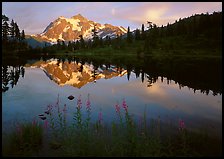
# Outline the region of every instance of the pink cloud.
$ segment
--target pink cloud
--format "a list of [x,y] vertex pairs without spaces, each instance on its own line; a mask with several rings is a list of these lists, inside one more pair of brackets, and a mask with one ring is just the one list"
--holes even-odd
[[180,18],[188,17],[192,15],[197,13],[199,14],[208,12],[211,13],[215,11],[221,11],[222,9],[222,3],[220,2],[145,2],[143,3],[135,3],[137,4],[126,8],[120,8],[116,10],[116,14],[113,14],[115,19],[116,18],[127,20],[140,26],[144,23],[144,24],[149,20],[156,24],[160,26],[165,25],[169,22],[170,23],[172,23]]

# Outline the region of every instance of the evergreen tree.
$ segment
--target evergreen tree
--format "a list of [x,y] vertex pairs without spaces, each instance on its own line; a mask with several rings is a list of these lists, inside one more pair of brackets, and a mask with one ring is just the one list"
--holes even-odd
[[61,48],[61,44],[59,38],[57,41],[57,49],[60,50]]
[[121,38],[118,33],[117,36],[114,42],[114,46],[116,49],[120,49],[121,47]]
[[12,39],[16,38],[15,37],[15,24],[13,20],[13,18],[10,24],[10,34]]
[[86,48],[85,47],[85,42],[82,35],[79,35],[80,39],[79,41],[82,49]]
[[62,50],[66,49],[65,41],[63,39],[62,42]]
[[22,50],[28,50],[29,48],[27,44],[24,40],[25,38],[25,33],[23,29],[21,33],[19,27],[16,22],[12,19],[10,24],[8,24],[9,19],[6,15],[2,15],[2,44],[8,44],[3,46],[5,52],[11,51],[16,52]]
[[152,27],[153,29],[150,31],[149,36],[150,43],[151,47],[155,48],[157,44],[157,40],[158,34],[159,32],[156,24],[153,24]]
[[80,42],[78,41],[76,41],[75,46],[75,47],[78,51],[80,48]]
[[7,42],[8,40],[8,36],[9,26],[7,22],[4,22],[2,26],[2,37],[4,42]]
[[136,29],[135,34],[135,40],[140,40],[141,36],[140,38],[140,30],[138,29]]
[[16,22],[15,24],[15,38],[20,41],[20,31],[18,26]]
[[111,44],[111,40],[110,36],[107,35],[105,39],[105,44],[108,46],[112,45]]
[[148,31],[145,38],[144,49],[146,53],[151,53],[151,40],[153,39],[150,39],[152,34],[151,32],[152,26],[152,22],[148,21],[147,22],[149,26],[147,27],[148,29]]
[[127,41],[128,43],[132,43],[132,33],[130,31],[130,27],[128,25],[127,37]]
[[94,24],[94,29],[92,30],[93,38],[93,46],[96,47],[98,46],[99,42],[99,38],[97,34],[98,33],[96,29],[96,24]]
[[3,15],[2,16],[2,38],[3,42],[7,42],[8,40],[9,31],[9,27],[8,23],[9,19],[7,16]]
[[73,47],[71,41],[69,41],[68,44],[68,49],[69,51],[73,51]]
[[25,34],[24,30],[22,30],[21,35],[21,40],[25,40]]
[[92,46],[92,41],[89,39],[87,43],[87,48],[91,48]]
[[102,47],[103,47],[103,41],[102,36],[99,40],[99,46]]
[[145,33],[144,28],[144,24],[142,24],[141,37],[142,40],[145,40]]
[[152,27],[152,22],[148,21],[147,22],[149,26],[147,27],[149,31]]

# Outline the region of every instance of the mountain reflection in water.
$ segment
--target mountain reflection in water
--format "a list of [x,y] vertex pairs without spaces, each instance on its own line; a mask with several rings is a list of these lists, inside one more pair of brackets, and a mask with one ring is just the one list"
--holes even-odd
[[[212,59],[185,58],[177,57],[169,59],[160,60],[149,57],[145,57],[144,59],[134,58],[129,59],[124,57],[124,59],[115,57],[101,59],[101,58],[89,56],[87,57],[83,57],[69,56],[65,58],[63,57],[36,57],[26,57],[15,60],[7,59],[9,60],[3,60],[2,71],[2,92],[8,91],[9,87],[10,81],[14,79],[12,86],[17,83],[19,77],[17,69],[20,70],[23,66],[28,67],[35,67],[43,69],[47,76],[56,83],[61,86],[67,85],[71,85],[77,88],[81,88],[88,83],[96,81],[103,78],[107,79],[120,76],[127,75],[127,80],[129,80],[131,72],[135,74],[137,78],[141,78],[142,82],[147,81],[147,86],[149,87],[156,82],[160,76],[162,81],[166,82],[169,86],[170,81],[175,81],[175,84],[178,84],[180,89],[186,86],[190,89],[192,89],[194,93],[198,90],[202,93],[208,95],[210,91],[215,96],[222,93],[222,78],[221,67],[222,63],[221,59],[216,58]],[[11,71],[10,67],[14,68],[13,72],[17,75],[15,79]]]
[[106,65],[102,65],[104,66],[98,68],[93,66],[92,64],[86,64],[88,63],[83,64],[75,61],[69,63],[68,61],[62,62],[59,61],[54,59],[51,59],[46,61],[39,61],[31,65],[30,67],[40,67],[45,72],[48,77],[59,85],[62,86],[67,84],[75,87],[80,88],[90,82],[96,82],[96,80],[103,78],[108,79],[119,76],[121,77],[127,73],[127,70],[124,69],[120,67],[116,67],[112,65],[110,65],[109,69]]

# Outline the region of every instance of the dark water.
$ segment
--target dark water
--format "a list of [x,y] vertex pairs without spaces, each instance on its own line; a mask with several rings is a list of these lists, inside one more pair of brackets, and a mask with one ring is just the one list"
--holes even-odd
[[[72,120],[73,113],[76,109],[77,98],[81,95],[82,107],[85,108],[88,95],[89,94],[92,110],[92,120],[97,120],[100,110],[103,115],[103,122],[106,123],[117,120],[115,109],[115,104],[119,103],[121,106],[124,99],[127,103],[129,111],[138,122],[142,117],[145,110],[148,120],[159,117],[164,122],[171,122],[178,127],[178,119],[184,120],[187,128],[192,129],[204,129],[217,136],[221,136],[222,132],[222,89],[221,59],[174,58],[170,59],[158,60],[147,57],[143,59],[133,58],[126,58],[74,57],[63,58],[58,57],[26,58],[28,59],[7,60],[3,61],[2,72],[2,120],[3,131],[10,130],[11,126],[16,122],[20,122],[31,121],[39,115],[44,112],[48,104],[55,104],[59,94],[59,101],[61,106],[67,104],[68,119]],[[68,100],[68,95],[72,95],[76,98],[73,100]]]

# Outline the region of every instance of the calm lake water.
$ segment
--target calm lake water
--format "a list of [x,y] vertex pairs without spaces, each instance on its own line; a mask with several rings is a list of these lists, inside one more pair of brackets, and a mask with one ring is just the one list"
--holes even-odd
[[[205,60],[203,62],[195,60],[188,62],[179,60],[162,62],[157,62],[142,58],[140,63],[129,61],[112,62],[108,63],[102,60],[98,60],[82,58],[62,59],[51,58],[42,60],[27,60],[25,63],[16,65],[5,64],[3,67],[2,98],[2,124],[3,132],[11,130],[13,123],[31,121],[35,118],[43,122],[37,117],[46,110],[47,105],[56,103],[58,95],[61,109],[66,103],[68,118],[71,123],[74,110],[76,110],[77,100],[81,94],[82,106],[85,110],[88,93],[90,99],[92,111],[92,120],[96,121],[98,117],[98,113],[101,111],[103,115],[103,123],[109,123],[113,121],[118,121],[117,118],[115,108],[116,103],[122,104],[123,99],[127,102],[129,113],[133,115],[138,122],[143,116],[146,110],[147,120],[160,118],[162,122],[171,123],[178,127],[178,120],[183,119],[188,129],[203,129],[216,136],[222,136],[222,92],[221,87],[222,83],[221,68],[221,62],[217,61],[209,62]],[[76,98],[72,100],[67,99],[71,94]]]

